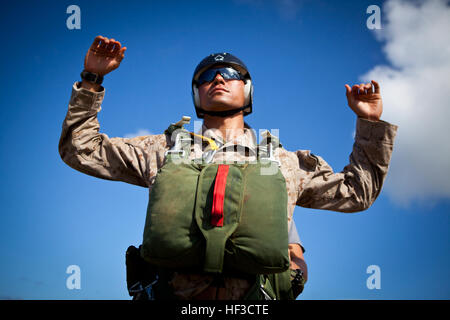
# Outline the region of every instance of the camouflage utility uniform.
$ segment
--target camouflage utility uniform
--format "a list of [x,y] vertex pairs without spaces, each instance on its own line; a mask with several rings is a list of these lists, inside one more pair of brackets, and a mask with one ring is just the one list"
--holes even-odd
[[[350,162],[341,172],[335,173],[329,165],[319,156],[312,155],[309,150],[288,151],[283,148],[275,148],[275,158],[280,161],[280,169],[285,178],[288,198],[288,222],[292,223],[292,217],[295,206],[344,212],[357,212],[369,208],[379,194],[386,176],[392,152],[397,126],[381,121],[374,121],[358,118],[356,124],[355,142],[350,157]],[[73,86],[67,114],[64,122],[59,144],[59,150],[62,160],[73,168],[89,175],[104,179],[121,181],[151,189],[159,168],[164,164],[165,153],[172,145],[171,138],[165,134],[151,135],[132,138],[110,138],[105,134],[99,133],[99,123],[96,115],[100,111],[105,92],[103,86],[100,92],[92,92],[80,87],[77,81]],[[221,162],[229,160],[246,160],[251,161],[256,159],[256,140],[252,130],[247,125],[244,134],[231,141],[227,141],[215,155],[212,162]],[[175,273],[171,283],[178,298],[191,298],[201,295],[214,280],[211,276],[199,274],[185,274]],[[241,299],[251,285],[248,280],[236,278],[226,278],[224,290],[218,296],[227,299]],[[194,144],[190,155],[192,159],[201,158],[203,152],[208,151],[209,145]],[[203,128],[203,135],[221,141],[220,130]],[[229,145],[240,145],[246,152],[238,152]]]

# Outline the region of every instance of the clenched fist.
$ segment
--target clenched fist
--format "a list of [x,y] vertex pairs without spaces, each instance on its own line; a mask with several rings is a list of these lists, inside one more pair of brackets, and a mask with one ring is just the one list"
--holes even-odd
[[109,39],[100,35],[95,38],[85,57],[84,66],[84,70],[103,76],[114,70],[118,68],[123,58],[126,47],[122,48],[120,42],[113,39]]
[[[371,83],[363,83],[359,85],[355,85],[351,88],[346,83],[346,94],[348,102],[349,107],[360,117],[371,120],[376,121],[380,120],[383,109],[382,101],[380,93],[380,86],[376,81],[372,80]],[[372,89],[372,83],[374,87],[374,92]]]

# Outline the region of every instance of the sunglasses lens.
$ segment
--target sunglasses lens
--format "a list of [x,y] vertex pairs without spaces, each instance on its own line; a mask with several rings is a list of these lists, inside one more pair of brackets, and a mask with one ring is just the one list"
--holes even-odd
[[200,85],[206,82],[210,82],[213,81],[217,74],[218,73],[226,80],[241,80],[241,76],[239,72],[236,70],[230,67],[225,67],[227,68],[221,68],[209,69],[202,73],[199,77],[198,81],[198,85]]
[[214,79],[216,72],[216,70],[210,69],[205,71],[199,76],[198,83],[199,85],[203,84],[203,83],[212,81]]
[[234,69],[230,68],[224,68],[221,72],[222,77],[227,80],[240,80],[241,77],[240,76],[239,72]]

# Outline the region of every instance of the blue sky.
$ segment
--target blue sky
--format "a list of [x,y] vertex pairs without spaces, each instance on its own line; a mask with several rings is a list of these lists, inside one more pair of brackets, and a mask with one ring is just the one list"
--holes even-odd
[[[195,116],[190,93],[190,82],[194,68],[201,59],[212,52],[231,52],[243,60],[250,70],[255,88],[253,113],[245,119],[255,129],[279,129],[281,142],[289,150],[307,149],[321,156],[338,172],[345,166],[352,148],[356,117],[347,105],[344,84],[358,84],[367,74],[379,77],[384,103],[383,120],[399,125],[398,138],[385,188],[370,210],[355,215],[300,208],[295,209],[294,218],[306,251],[305,255],[310,277],[301,299],[450,299],[449,248],[450,207],[448,179],[448,129],[441,126],[439,110],[445,110],[449,100],[444,96],[419,108],[427,110],[427,122],[413,117],[419,107],[411,96],[415,91],[410,73],[425,69],[438,77],[439,72],[428,65],[438,51],[433,48],[449,42],[432,42],[438,35],[424,37],[432,49],[420,55],[404,49],[415,43],[414,38],[405,45],[400,39],[426,34],[426,22],[411,34],[405,26],[416,13],[426,21],[439,21],[448,16],[448,7],[416,6],[398,1],[325,1],[237,0],[233,1],[94,1],[25,1],[4,3],[0,14],[3,48],[0,52],[1,78],[0,170],[3,183],[1,189],[0,239],[2,256],[0,267],[0,299],[128,299],[125,280],[125,251],[129,245],[140,245],[148,196],[146,188],[97,179],[68,168],[59,157],[57,146],[73,83],[78,80],[86,52],[97,34],[118,40],[128,48],[121,66],[105,77],[106,94],[99,117],[102,131],[112,137],[144,132],[159,133],[183,115]],[[382,8],[382,29],[375,32],[366,28],[367,6],[375,4]],[[74,3],[81,8],[81,30],[68,30],[66,8]],[[77,264],[81,271],[81,290],[66,288],[66,267]],[[368,290],[366,268],[375,264],[381,269],[381,289]],[[447,56],[438,56],[444,69],[449,65]],[[406,50],[409,59],[401,59]]]

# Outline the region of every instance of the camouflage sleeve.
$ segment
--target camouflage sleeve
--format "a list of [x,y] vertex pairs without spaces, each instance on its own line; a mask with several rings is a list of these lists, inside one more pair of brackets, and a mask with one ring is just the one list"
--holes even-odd
[[79,171],[92,176],[104,179],[121,181],[140,186],[148,187],[162,164],[166,143],[166,138],[165,134],[157,135],[152,135],[133,138],[110,138],[105,134],[99,132],[100,126],[96,115],[101,109],[101,105],[105,92],[104,88],[99,92],[92,92],[80,87],[77,81],[73,86],[67,114],[63,124],[59,145],[59,152],[63,161],[71,167]]
[[300,167],[307,167],[309,179],[302,179],[299,188],[299,197],[296,204],[303,207],[344,212],[357,212],[369,208],[378,196],[380,192],[387,173],[393,148],[393,144],[398,127],[383,121],[373,121],[357,118],[355,141],[349,159],[350,163],[340,173],[334,173],[332,168],[320,157],[307,153],[297,151]]

